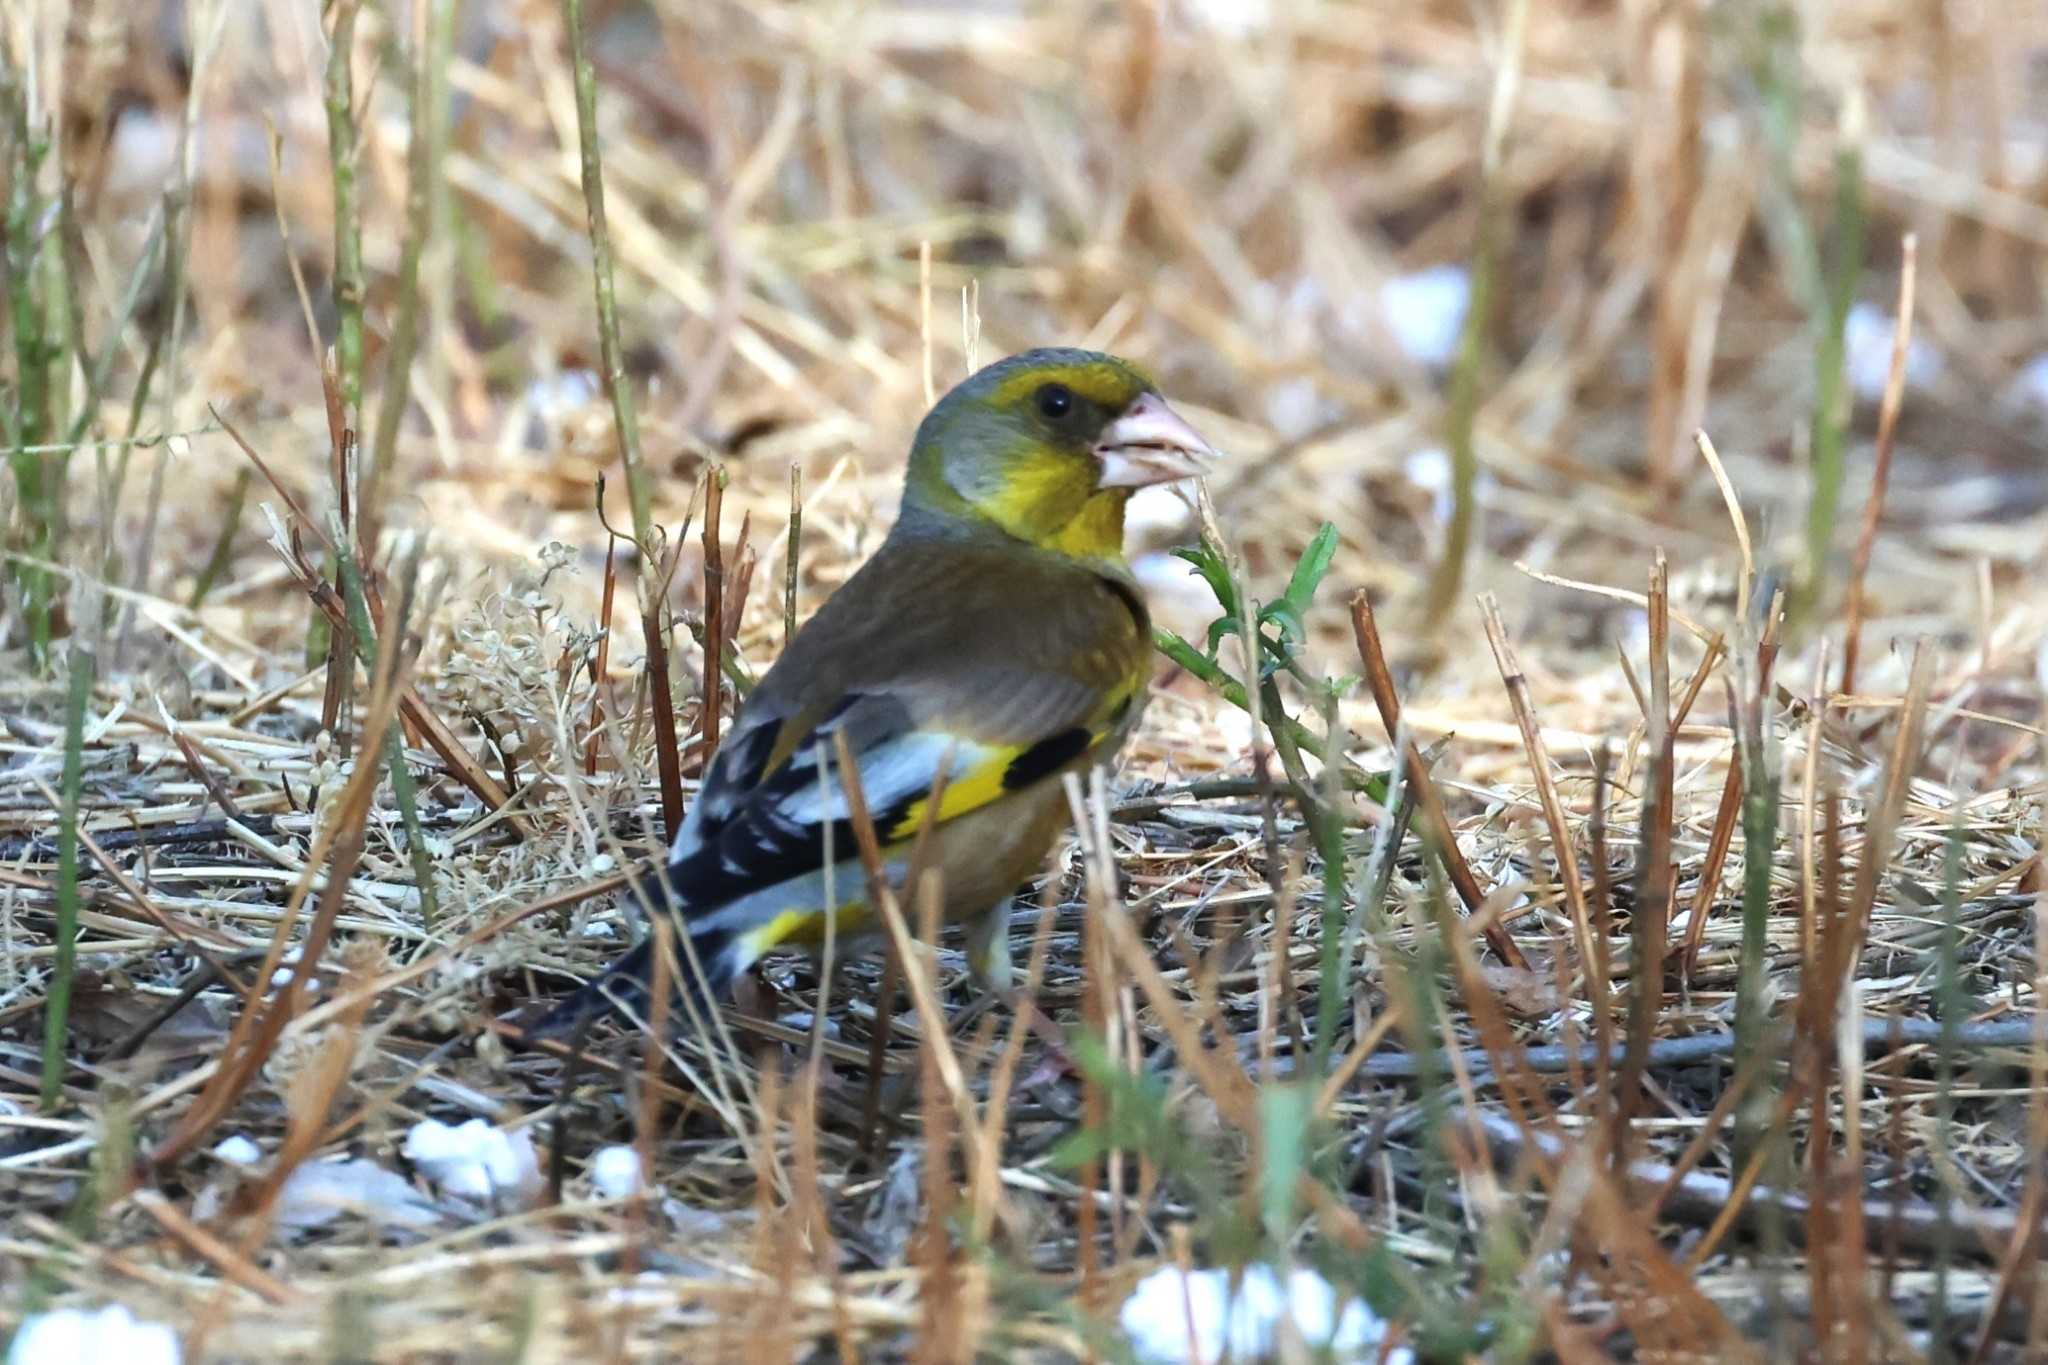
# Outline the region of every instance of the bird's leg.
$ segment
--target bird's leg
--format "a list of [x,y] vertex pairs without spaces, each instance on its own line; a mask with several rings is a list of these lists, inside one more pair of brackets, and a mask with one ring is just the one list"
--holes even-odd
[[988,910],[970,920],[967,926],[965,949],[970,974],[981,989],[981,995],[948,1020],[948,1030],[955,1037],[964,1037],[967,1029],[997,1003],[1011,1000],[1014,993],[1015,974],[1009,934],[1015,898],[1005,898]]
[[1008,997],[1014,983],[1014,968],[1009,934],[1015,898],[1007,897],[973,919],[968,928],[966,945],[968,966],[976,981],[993,997]]
[[568,1050],[558,1082],[549,1165],[549,1204],[560,1205],[566,1176],[571,1116],[575,1083],[585,1060],[585,1048],[591,1028],[602,1013],[593,1009],[578,1021],[568,1043]]
[[984,989],[984,994],[949,1022],[949,1031],[956,1037],[965,1036],[966,1028],[997,1003],[1006,1003],[1046,1047],[1048,1055],[1035,1074],[1054,1076],[1076,1073],[1078,1069],[1067,1050],[1065,1037],[1056,1022],[1039,1007],[1035,995],[1016,979],[1009,935],[1015,898],[1007,898],[969,924],[966,948],[970,972]]
[[[1013,896],[970,924],[967,943],[969,968],[989,993],[977,1005],[987,1005],[998,999],[1007,1001],[1011,1008],[1042,1041],[1050,1054],[1046,1064],[1056,1073],[1071,1073],[1077,1069],[1067,1050],[1065,1037],[1056,1022],[1040,1008],[1034,994],[1016,980],[1008,933],[1014,906]],[[971,1006],[965,1017],[970,1021],[979,1010]]]
[[1016,978],[1009,934],[1016,899],[1011,896],[969,923],[966,947],[969,970],[985,991],[984,997],[966,1010],[951,1026],[956,1034],[994,1002],[1006,1001],[1051,1048],[1063,1066],[1071,1067],[1058,1025],[1038,1007],[1036,1000]]
[[872,1166],[878,1157],[881,1132],[881,1093],[884,1077],[884,1059],[893,1028],[897,998],[902,977],[902,962],[893,940],[886,944],[882,979],[875,1001],[875,1026],[870,1038],[867,1075],[863,1101],[862,1133],[860,1151],[863,1162]]

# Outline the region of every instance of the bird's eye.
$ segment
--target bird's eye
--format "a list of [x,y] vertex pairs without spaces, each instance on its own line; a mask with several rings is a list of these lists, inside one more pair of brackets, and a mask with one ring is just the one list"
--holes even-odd
[[1059,419],[1068,414],[1073,407],[1074,395],[1068,387],[1057,382],[1044,384],[1036,392],[1035,398],[1038,409],[1046,418]]

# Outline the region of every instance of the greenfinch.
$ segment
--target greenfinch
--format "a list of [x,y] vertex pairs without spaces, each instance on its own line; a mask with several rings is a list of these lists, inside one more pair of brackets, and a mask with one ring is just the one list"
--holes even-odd
[[[674,839],[666,871],[682,972],[700,1003],[721,999],[739,974],[771,950],[822,947],[830,926],[843,943],[879,929],[839,764],[840,741],[851,755],[887,876],[900,892],[921,829],[930,826],[922,866],[939,868],[945,917],[969,920],[969,965],[991,990],[1009,987],[1008,907],[1013,893],[1040,867],[1068,819],[1062,776],[1111,760],[1135,724],[1148,690],[1152,642],[1147,609],[1123,557],[1124,507],[1136,488],[1198,476],[1214,452],[1130,362],[1078,349],[1039,349],[1005,359],[976,372],[934,405],[914,436],[898,521],[877,551],[799,631],[747,699]],[[541,1032],[581,1022],[607,1004],[643,1012],[652,958],[651,937],[549,1015]]]

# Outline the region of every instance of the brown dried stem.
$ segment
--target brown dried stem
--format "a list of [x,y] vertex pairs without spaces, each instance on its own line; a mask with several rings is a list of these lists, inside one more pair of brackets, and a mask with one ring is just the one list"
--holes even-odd
[[[1486,904],[1486,896],[1457,843],[1455,831],[1429,773],[1412,741],[1408,742],[1401,755],[1406,781],[1415,790],[1426,836],[1469,915],[1478,915]],[[1351,597],[1351,615],[1355,640],[1365,671],[1365,677],[1390,740],[1400,737],[1400,705],[1377,630],[1370,601],[1362,590]],[[1527,967],[1527,959],[1503,923],[1489,919],[1485,932],[1487,942],[1507,965],[1519,968]]]

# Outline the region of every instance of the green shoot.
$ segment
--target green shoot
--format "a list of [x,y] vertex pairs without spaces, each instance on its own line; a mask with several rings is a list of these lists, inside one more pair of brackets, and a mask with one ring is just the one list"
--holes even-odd
[[338,317],[335,353],[346,425],[359,430],[363,383],[363,305],[365,292],[360,209],[357,178],[360,135],[355,120],[356,106],[352,63],[355,27],[361,0],[336,0],[324,84],[333,195],[334,245],[333,299]]
[[70,652],[70,674],[67,692],[64,754],[60,794],[59,859],[55,953],[46,1003],[40,1103],[45,1111],[55,1108],[62,1097],[69,1037],[67,1026],[75,969],[80,910],[78,817],[82,783],[82,749],[84,721],[97,664],[92,653],[75,647]]
[[[1293,799],[1308,824],[1323,865],[1323,915],[1314,1068],[1326,1067],[1342,1001],[1343,949],[1348,921],[1348,861],[1338,787],[1363,792],[1383,804],[1387,797],[1387,777],[1365,773],[1344,757],[1345,740],[1336,713],[1337,700],[1357,681],[1350,677],[1331,679],[1310,674],[1300,654],[1307,637],[1306,615],[1334,559],[1339,543],[1335,526],[1324,522],[1310,540],[1290,574],[1285,591],[1273,601],[1251,607],[1242,596],[1226,552],[1206,531],[1200,544],[1174,552],[1193,566],[1217,600],[1221,612],[1208,628],[1203,649],[1170,630],[1155,631],[1156,647],[1234,705],[1252,712],[1246,684],[1224,668],[1218,656],[1224,640],[1235,637],[1255,664],[1248,672],[1258,680],[1257,715],[1270,733]],[[1293,680],[1322,715],[1322,732],[1315,732],[1290,709],[1279,685],[1283,677]],[[1306,768],[1304,753],[1324,764],[1323,782],[1315,782]]]
[[55,233],[57,203],[38,194],[37,180],[51,149],[50,135],[33,122],[27,90],[12,65],[0,65],[0,100],[8,134],[4,162],[10,187],[3,224],[8,313],[15,353],[14,402],[0,404],[0,419],[16,487],[18,527],[8,533],[6,544],[37,563],[11,562],[29,635],[31,662],[38,671],[48,666],[57,596],[55,577],[42,565],[54,560],[61,531],[67,452],[47,448],[56,429],[54,403],[65,377],[61,289],[51,289],[49,276],[62,270],[62,252]]
[[[1315,695],[1340,697],[1356,679],[1316,680],[1304,670],[1297,652],[1305,637],[1304,616],[1334,557],[1337,544],[1336,528],[1326,522],[1317,532],[1290,575],[1288,587],[1281,597],[1256,609],[1254,628],[1248,633],[1243,623],[1245,613],[1225,550],[1205,535],[1200,544],[1173,552],[1193,566],[1215,596],[1222,613],[1210,624],[1202,648],[1174,632],[1155,628],[1154,643],[1159,652],[1204,682],[1223,700],[1249,713],[1252,709],[1244,684],[1221,664],[1217,655],[1224,639],[1234,636],[1257,652],[1260,683],[1259,714],[1272,731],[1283,757],[1293,750],[1338,765],[1345,787],[1381,799],[1385,793],[1385,777],[1363,773],[1299,720],[1282,702],[1276,679],[1284,672]],[[1315,792],[1304,783],[1294,796],[1312,803]]]
[[[416,782],[405,760],[402,727],[395,724],[384,727],[383,758],[399,810],[418,893],[422,920],[430,930],[438,924],[439,912],[432,859],[419,815]],[[340,580],[357,653],[368,676],[376,677],[380,648],[368,610],[361,567],[356,562],[354,544],[337,519],[330,520],[329,537],[336,546]],[[386,647],[402,637],[403,606],[411,591],[410,581],[417,575],[418,561],[416,553],[406,568],[407,583],[398,610],[392,614]]]
[[1863,252],[1861,150],[1852,142],[1845,142],[1836,155],[1835,222],[1824,314],[1815,317],[1815,393],[1810,436],[1813,483],[1808,513],[1806,575],[1801,588],[1804,606],[1809,612],[1824,590],[1843,484],[1850,395],[1844,375],[1846,319],[1854,298]]

